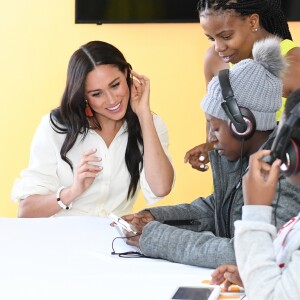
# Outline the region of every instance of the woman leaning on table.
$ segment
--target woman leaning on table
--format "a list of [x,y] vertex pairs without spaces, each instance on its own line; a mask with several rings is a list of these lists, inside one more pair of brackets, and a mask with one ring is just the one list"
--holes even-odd
[[148,78],[133,71],[121,52],[111,44],[99,41],[92,41],[80,47],[72,56],[69,62],[66,85],[60,106],[44,117],[37,129],[32,142],[29,167],[21,172],[21,177],[15,181],[12,193],[12,198],[19,201],[19,217],[44,217],[64,215],[92,215],[105,216],[112,212],[118,216],[130,212],[141,189],[148,203],[152,204],[171,191],[174,178],[174,172],[167,149],[169,141],[167,128],[160,117],[151,113],[149,102],[150,83]]
[[[200,22],[204,33],[213,45],[208,49],[204,61],[204,72],[207,85],[213,77],[217,75],[219,71],[246,58],[251,58],[253,45],[256,41],[264,39],[271,36],[277,36],[281,41],[281,49],[282,53],[287,59],[289,65],[283,79],[283,106],[287,96],[293,91],[300,87],[300,49],[293,41],[286,18],[281,9],[281,0],[275,0],[199,0],[198,7]],[[212,145],[208,143],[203,143],[189,150],[184,157],[184,161],[189,163],[194,169],[202,171],[208,170],[208,151],[212,150]],[[282,107],[277,114],[278,121],[283,109]]]

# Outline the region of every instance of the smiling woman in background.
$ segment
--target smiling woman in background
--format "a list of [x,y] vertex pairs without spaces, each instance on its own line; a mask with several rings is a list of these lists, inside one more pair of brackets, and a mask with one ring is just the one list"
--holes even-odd
[[19,217],[47,217],[55,215],[94,215],[105,216],[112,212],[118,216],[130,212],[141,188],[148,204],[153,204],[171,191],[174,179],[174,171],[167,151],[169,140],[167,128],[160,117],[151,113],[149,102],[150,83],[148,78],[133,71],[121,52],[111,44],[99,41],[93,41],[84,45],[74,52],[69,62],[66,87],[59,107],[43,118],[34,136],[31,148],[29,167],[21,172],[21,178],[16,180],[12,192],[12,198],[19,201]]

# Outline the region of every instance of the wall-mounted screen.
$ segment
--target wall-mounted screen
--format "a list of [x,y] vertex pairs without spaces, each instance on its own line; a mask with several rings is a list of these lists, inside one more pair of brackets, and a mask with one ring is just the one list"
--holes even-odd
[[190,22],[199,22],[197,7],[198,0],[75,0],[75,23],[92,23],[96,24],[109,23],[167,23]]
[[[75,0],[75,23],[89,23],[93,24],[116,23],[174,23],[199,22],[197,7],[198,0]],[[282,8],[289,21],[300,21],[300,0],[282,0]]]
[[289,22],[290,21],[300,21],[300,1],[298,0],[284,0],[280,1],[282,2],[281,6]]

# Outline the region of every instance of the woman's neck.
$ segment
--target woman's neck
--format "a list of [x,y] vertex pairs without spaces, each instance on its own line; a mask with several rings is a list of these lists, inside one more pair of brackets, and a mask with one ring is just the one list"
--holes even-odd
[[98,120],[101,129],[95,129],[95,130],[99,136],[100,135],[105,142],[107,146],[108,148],[122,126],[125,120],[124,119],[115,121],[116,120],[110,120],[104,119],[106,120],[101,119],[99,120]]

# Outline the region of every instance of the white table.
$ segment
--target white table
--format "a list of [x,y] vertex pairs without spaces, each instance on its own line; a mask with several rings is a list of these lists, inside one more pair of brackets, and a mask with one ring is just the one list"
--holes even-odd
[[87,300],[100,299],[161,300],[170,299],[177,287],[186,285],[191,286],[199,285],[203,279],[209,279],[212,270],[168,262],[160,259],[136,258],[121,258],[117,256],[111,255],[111,242],[118,234],[115,228],[109,226],[110,220],[97,217],[59,217],[57,218],[23,219],[10,218],[0,218],[0,299],[7,300],[41,300],[56,299],[71,300],[82,299]]

